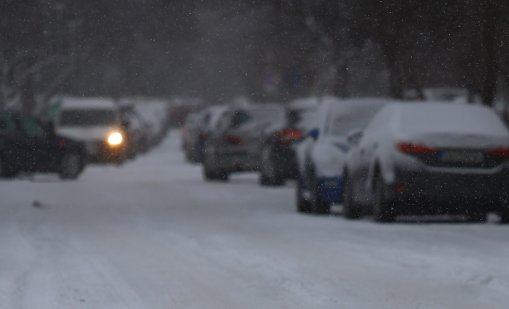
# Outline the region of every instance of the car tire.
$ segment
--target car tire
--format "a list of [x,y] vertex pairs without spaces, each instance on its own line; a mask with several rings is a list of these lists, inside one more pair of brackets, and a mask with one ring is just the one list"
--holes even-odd
[[8,165],[2,156],[0,156],[0,178],[13,178],[17,176],[19,172],[16,168]]
[[259,181],[260,185],[265,186],[280,186],[284,185],[284,179],[279,175],[273,159],[273,157],[269,147],[265,147],[262,151],[261,160],[261,164],[259,176]]
[[64,154],[61,160],[58,173],[60,178],[64,180],[70,180],[77,179],[81,173],[83,169],[83,164],[84,160],[82,156],[78,153],[74,152],[69,152]]
[[499,224],[508,224],[509,222],[509,210],[506,210],[498,213],[500,218]]
[[311,199],[310,204],[311,208],[311,212],[315,214],[326,214],[330,213],[330,204],[324,201],[321,195],[320,194],[320,189],[315,177],[312,184],[311,193]]
[[205,180],[208,181],[227,181],[229,177],[228,173],[219,170],[212,167],[209,161],[210,160],[205,159],[204,161],[203,168],[203,175]]
[[362,217],[362,213],[359,206],[354,201],[353,195],[354,195],[352,183],[349,177],[345,174],[344,182],[343,205],[343,216],[348,219],[357,219]]
[[311,205],[310,201],[305,199],[303,195],[303,191],[302,180],[300,179],[299,178],[296,184],[296,195],[295,200],[297,212],[304,213],[310,213],[311,211]]
[[373,217],[374,221],[379,222],[394,222],[397,215],[394,207],[394,203],[385,197],[385,191],[386,185],[381,175],[378,175],[375,180],[375,184],[374,193],[375,196],[373,208]]

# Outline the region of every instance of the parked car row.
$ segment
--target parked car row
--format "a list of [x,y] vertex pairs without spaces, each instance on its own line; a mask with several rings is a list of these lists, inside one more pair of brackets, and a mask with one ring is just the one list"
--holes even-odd
[[203,175],[206,180],[227,180],[230,174],[238,172],[253,171],[259,172],[261,185],[282,185],[286,179],[297,177],[297,171],[294,144],[302,139],[306,130],[303,126],[302,117],[308,110],[304,108],[295,108],[269,104],[261,104],[238,107],[214,106],[189,116],[182,130],[182,146],[189,162],[203,162]]
[[474,222],[485,222],[489,212],[497,213],[505,224],[509,219],[509,130],[492,109],[477,105],[446,103],[393,102],[382,99],[354,99],[350,100],[326,100],[315,108],[298,109],[279,105],[256,105],[244,107],[213,107],[191,115],[182,131],[183,147],[190,161],[203,163],[203,173],[206,180],[227,180],[230,174],[241,171],[257,171],[261,185],[282,185],[286,179],[296,178],[296,210],[303,213],[328,213],[334,204],[343,204],[343,216],[352,220],[369,214],[377,222],[391,222],[401,215],[418,215],[459,214]]
[[485,222],[490,211],[498,213],[503,223],[509,221],[509,131],[494,111],[486,107],[475,105],[440,103],[400,103],[372,100],[343,101],[333,106],[322,105],[321,109],[326,110],[327,118],[319,121],[321,125],[310,131],[309,138],[299,145],[300,171],[296,192],[296,207],[299,212],[328,213],[332,204],[343,204],[343,213],[345,217],[353,219],[368,215],[378,222],[391,222],[401,215],[421,215],[456,214],[465,215],[471,222]]

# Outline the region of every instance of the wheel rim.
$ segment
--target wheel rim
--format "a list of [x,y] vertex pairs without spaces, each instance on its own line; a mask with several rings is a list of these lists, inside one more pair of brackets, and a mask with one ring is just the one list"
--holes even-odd
[[64,174],[72,176],[77,174],[79,172],[80,166],[80,159],[78,155],[74,154],[69,154],[64,157],[64,159],[62,163],[62,167]]

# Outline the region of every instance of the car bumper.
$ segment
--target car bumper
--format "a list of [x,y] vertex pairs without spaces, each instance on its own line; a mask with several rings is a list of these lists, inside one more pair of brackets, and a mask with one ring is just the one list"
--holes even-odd
[[[232,152],[228,153],[220,153],[212,155],[208,155],[208,158],[206,159],[215,169],[230,173],[231,172],[254,171],[258,171],[259,167],[255,160],[251,156],[246,153],[242,152]],[[207,156],[207,154],[204,155]]]
[[509,199],[509,195],[507,191],[509,187],[509,170],[503,170],[500,172],[492,174],[470,173],[455,173],[422,171],[418,172],[406,171],[397,171],[395,182],[387,188],[387,193],[389,197],[398,202],[397,205],[402,205],[403,210],[415,206],[413,210],[422,210],[423,212],[440,213],[462,213],[466,209],[474,207],[489,210],[495,210],[505,206]]
[[289,179],[293,179],[297,178],[298,174],[298,168],[296,156],[295,151],[290,147],[286,147],[284,148],[276,149],[274,152],[274,160],[275,166],[279,175],[283,178]]
[[106,143],[101,141],[95,142],[90,142],[86,144],[87,151],[90,161],[95,162],[105,162],[123,160],[126,155],[126,149],[125,145],[117,146],[111,146]]

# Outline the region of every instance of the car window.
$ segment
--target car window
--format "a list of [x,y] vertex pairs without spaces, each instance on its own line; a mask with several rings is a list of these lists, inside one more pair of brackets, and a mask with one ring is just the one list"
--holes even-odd
[[390,124],[392,112],[392,108],[385,108],[375,115],[371,121],[367,126],[365,130],[362,138],[360,142],[361,144],[370,142],[375,139],[384,131],[383,127]]
[[44,128],[36,119],[29,117],[21,117],[19,120],[20,126],[22,130],[27,136],[32,137],[41,137],[46,135],[46,132]]
[[251,114],[241,110],[239,110],[234,112],[231,121],[230,128],[233,129],[239,128],[245,124],[252,119],[252,118]]
[[4,132],[15,131],[16,129],[16,125],[15,123],[9,114],[5,113],[0,113],[0,132]]
[[59,125],[62,126],[76,127],[89,126],[94,126],[115,125],[117,122],[117,115],[114,110],[104,109],[68,109],[62,111],[60,115]]

